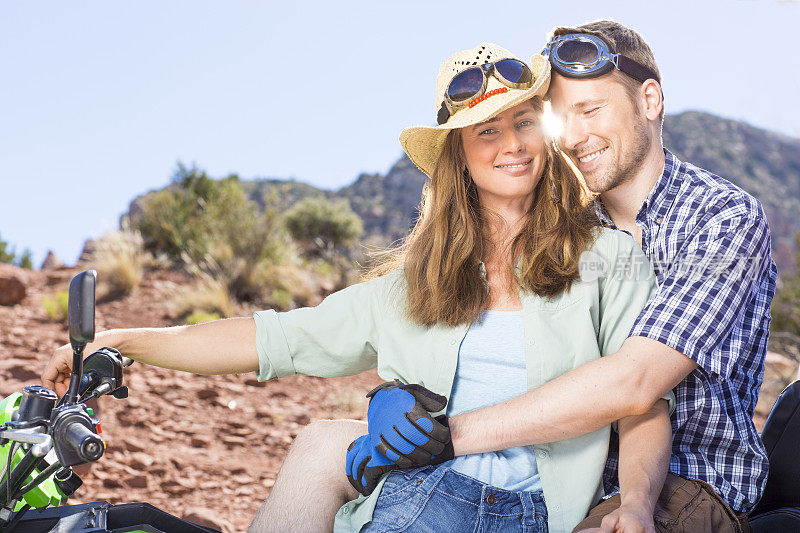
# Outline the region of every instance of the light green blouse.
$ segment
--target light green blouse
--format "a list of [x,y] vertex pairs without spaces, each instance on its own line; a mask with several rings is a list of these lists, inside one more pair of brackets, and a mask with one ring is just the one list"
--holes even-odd
[[[315,308],[303,308],[281,313],[269,310],[255,313],[260,380],[269,380],[292,374],[329,377],[351,375],[376,367],[382,379],[418,383],[435,392],[449,397],[456,370],[459,346],[470,325],[421,327],[404,317],[404,285],[401,273],[396,271],[389,275],[354,285],[329,296]],[[602,228],[592,248],[581,257],[581,279],[573,283],[571,289],[552,299],[543,298],[531,293],[521,292],[528,389],[533,389],[584,363],[615,352],[619,349],[655,286],[655,279],[647,259],[633,239],[623,232]],[[548,523],[551,533],[571,531],[603,494],[601,479],[608,450],[609,426],[568,440],[534,446],[548,512]],[[336,515],[335,531],[357,531],[370,520],[382,483],[370,496],[359,498],[344,505]]]

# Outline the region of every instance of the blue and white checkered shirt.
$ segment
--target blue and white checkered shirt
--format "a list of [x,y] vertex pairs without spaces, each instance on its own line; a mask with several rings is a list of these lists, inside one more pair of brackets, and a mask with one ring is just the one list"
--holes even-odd
[[[675,388],[677,407],[671,419],[673,436],[670,471],[686,478],[699,479],[709,483],[735,511],[749,511],[762,495],[768,471],[768,459],[752,419],[762,381],[770,320],[769,308],[775,291],[777,271],[770,254],[770,233],[767,220],[758,200],[726,180],[679,160],[667,150],[664,171],[637,214],[636,223],[642,230],[642,248],[654,267],[659,287],[640,314],[629,335],[652,338],[684,354],[697,363],[699,367]],[[607,494],[618,491],[618,440],[614,431],[604,478]],[[599,201],[597,214],[606,225],[615,226]]]

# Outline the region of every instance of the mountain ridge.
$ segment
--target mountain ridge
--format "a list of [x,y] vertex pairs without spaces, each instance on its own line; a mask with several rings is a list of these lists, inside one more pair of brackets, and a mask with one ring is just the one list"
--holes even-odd
[[[773,256],[780,269],[792,269],[795,250],[794,234],[800,227],[800,139],[750,125],[741,121],[724,118],[701,111],[687,111],[665,117],[663,132],[664,146],[679,158],[727,179],[760,200],[771,226]],[[364,220],[364,242],[370,245],[385,246],[404,238],[415,220],[425,177],[404,154],[386,173],[360,173],[352,183],[336,189],[325,189],[301,181],[270,178],[239,180],[246,194],[263,208],[268,194],[278,208],[287,208],[304,197],[317,195],[332,199],[348,199],[353,210]],[[132,210],[141,197],[132,202]]]

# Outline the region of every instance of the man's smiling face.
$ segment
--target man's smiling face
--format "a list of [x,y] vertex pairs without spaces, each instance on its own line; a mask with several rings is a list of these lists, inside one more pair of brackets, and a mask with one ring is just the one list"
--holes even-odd
[[554,73],[550,84],[549,95],[553,112],[562,119],[563,125],[560,141],[561,149],[570,156],[581,171],[590,190],[596,193],[602,193],[611,190],[633,177],[644,161],[651,144],[647,121],[638,103],[633,101],[625,86],[611,74],[593,79],[569,79]]

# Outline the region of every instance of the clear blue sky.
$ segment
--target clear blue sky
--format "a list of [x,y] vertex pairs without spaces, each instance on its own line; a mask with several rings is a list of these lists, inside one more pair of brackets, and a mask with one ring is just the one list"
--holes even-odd
[[800,75],[796,41],[800,32],[800,2],[783,0],[671,1],[554,1],[496,2],[463,0],[459,2],[410,1],[390,2],[142,1],[133,2],[3,2],[0,6],[0,236],[20,249],[31,247],[37,266],[51,247],[66,262],[74,262],[85,239],[115,228],[119,216],[134,196],[166,184],[178,160],[205,168],[212,176],[235,172],[244,177],[291,177],[331,189],[351,182],[360,172],[385,172],[402,153],[396,137],[406,125],[435,123],[434,80],[441,61],[450,54],[485,41],[495,42],[526,58],[541,50],[545,35],[553,26],[611,17],[640,31],[651,44],[663,74],[667,113],[699,109],[800,137]]

